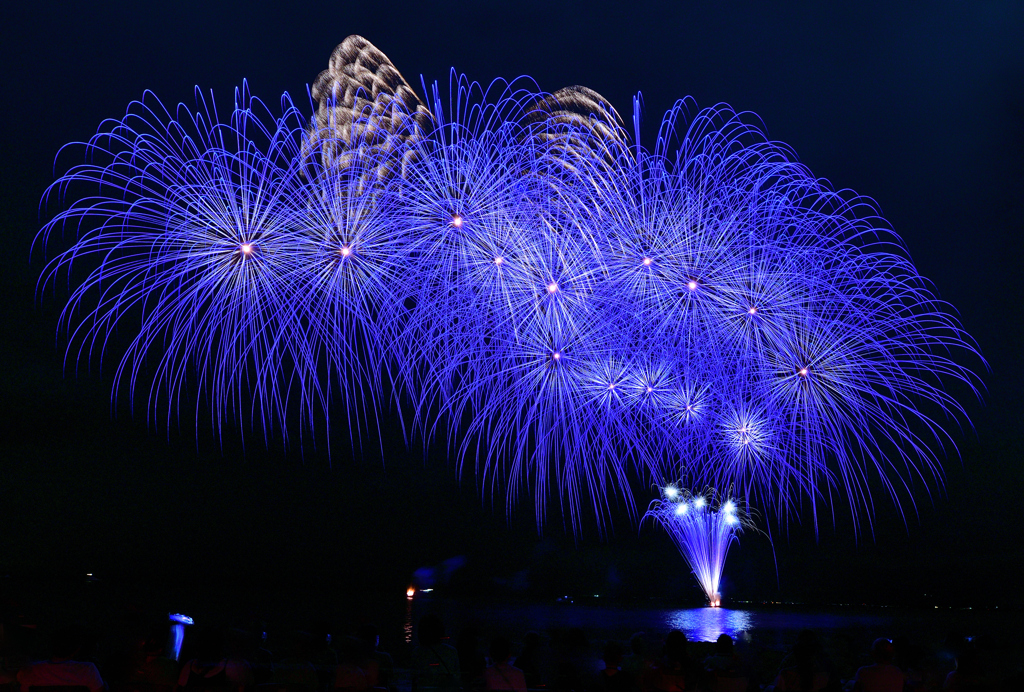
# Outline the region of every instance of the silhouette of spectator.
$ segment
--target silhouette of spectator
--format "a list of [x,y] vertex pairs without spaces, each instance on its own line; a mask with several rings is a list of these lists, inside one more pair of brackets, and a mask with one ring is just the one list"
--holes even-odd
[[741,673],[741,663],[735,652],[732,638],[727,634],[723,633],[717,638],[714,649],[714,653],[706,658],[703,665],[705,669],[717,674],[733,675]]
[[331,644],[331,626],[327,620],[318,620],[310,624],[311,643],[310,654],[310,662],[317,667],[337,665],[338,661],[337,654]]
[[[265,672],[268,677],[275,656],[266,646],[267,634],[265,621],[253,621],[253,627],[241,628],[231,628],[226,630],[224,649],[225,657],[230,661],[245,661],[250,668]],[[266,680],[259,680],[259,682],[266,682]]]
[[824,689],[829,685],[831,678],[822,658],[820,645],[817,635],[811,630],[801,630],[791,653],[784,661],[784,666],[773,684],[778,692],[817,692]]
[[664,643],[662,655],[657,664],[656,673],[654,677],[654,689],[664,692],[680,692],[687,689],[696,689],[700,681],[700,672],[690,659],[687,650],[687,639],[684,633],[678,630],[672,630],[667,636]]
[[6,662],[0,656],[0,689],[6,690],[10,687],[13,688],[17,683],[17,678],[16,673],[10,672],[7,668]]
[[735,651],[732,638],[728,634],[722,633],[716,641],[713,654],[705,658],[703,665],[706,681],[705,686],[717,692],[723,692],[740,689],[745,690],[747,686],[748,680],[744,673],[742,661]]
[[455,648],[444,643],[444,627],[440,617],[434,614],[429,614],[420,619],[417,629],[418,644],[414,649],[411,656],[412,678],[412,688],[415,692],[429,689],[453,692],[459,689],[461,677],[458,652]]
[[316,667],[312,664],[310,654],[312,635],[306,632],[299,631],[292,634],[286,649],[286,655],[273,665],[269,681],[273,683],[315,692],[319,686],[319,678]]
[[158,623],[150,627],[126,679],[127,682],[158,686],[172,687],[178,682],[179,670],[178,663],[165,655],[165,650],[167,639],[167,623]]
[[458,654],[461,667],[461,677],[465,690],[478,690],[483,688],[484,684],[483,674],[487,664],[486,658],[480,651],[478,645],[479,633],[476,627],[469,626],[462,629],[459,635],[457,646]]
[[880,637],[874,641],[871,648],[871,656],[874,662],[872,665],[864,666],[858,669],[855,675],[853,688],[853,692],[902,692],[905,682],[905,677],[903,671],[892,663],[894,652],[894,647],[890,641]]
[[892,639],[894,653],[892,662],[903,671],[905,682],[905,689],[912,690],[919,688],[924,684],[925,677],[924,666],[924,651],[918,646],[911,643],[908,637],[904,635],[895,637]]
[[622,670],[631,675],[637,688],[642,692],[650,692],[654,687],[654,678],[656,674],[656,666],[652,650],[646,635],[642,632],[637,632],[630,639],[630,654],[623,657]]
[[354,692],[360,692],[371,687],[370,681],[362,667],[363,661],[363,644],[359,639],[352,637],[346,637],[339,642],[338,658],[339,662],[336,671],[334,687],[340,690],[350,690]]
[[252,668],[246,660],[236,657],[225,656],[225,632],[219,628],[210,627],[199,630],[195,638],[195,649],[196,657],[188,661],[182,668],[178,681],[179,687],[190,692],[194,690],[218,690],[241,689],[254,683]]
[[364,669],[372,687],[380,687],[393,688],[394,672],[394,663],[390,654],[377,648],[380,640],[379,632],[375,624],[365,623],[359,627],[357,634],[363,646]]
[[596,673],[601,669],[599,662],[591,655],[589,644],[584,631],[580,628],[571,628],[561,637],[557,649],[556,675],[553,686],[558,690],[573,691],[587,690],[593,685]]
[[485,668],[483,675],[485,690],[504,690],[518,692],[526,692],[527,688],[525,676],[522,670],[511,665],[510,661],[511,655],[511,645],[507,638],[499,636],[494,638],[491,644],[490,653],[493,664]]
[[605,666],[598,674],[597,683],[597,689],[606,692],[628,692],[633,689],[633,675],[621,669],[624,652],[624,648],[619,642],[609,641],[606,645],[602,655]]
[[549,680],[549,673],[551,662],[551,652],[543,644],[540,634],[534,631],[529,631],[524,637],[524,646],[520,654],[515,660],[515,666],[523,671],[528,688],[536,688],[547,684]]
[[107,688],[94,663],[75,660],[81,653],[84,639],[83,633],[78,627],[68,626],[56,630],[51,639],[51,658],[46,661],[35,662],[18,672],[17,679],[22,692],[27,692],[30,686],[80,686],[88,688],[92,692],[98,692]]
[[34,634],[34,630],[20,625],[8,619],[3,619],[3,610],[0,608],[0,685],[9,685],[17,691],[17,672],[31,664],[31,658],[27,652],[31,650],[30,641]]
[[972,646],[966,646],[955,658],[955,669],[947,675],[942,688],[944,692],[972,692],[979,690],[987,689],[984,677],[984,672],[978,650]]

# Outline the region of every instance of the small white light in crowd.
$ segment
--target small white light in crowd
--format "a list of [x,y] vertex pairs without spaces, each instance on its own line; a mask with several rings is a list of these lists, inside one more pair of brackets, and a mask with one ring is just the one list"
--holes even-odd
[[644,257],[642,261],[643,265],[646,266],[650,266],[652,263],[652,259],[649,257]]
[[694,501],[694,506],[698,509],[702,508],[705,504],[705,501],[703,497],[698,496]]
[[688,510],[688,505],[685,503],[681,503],[677,506],[675,511],[676,515],[681,516],[685,514]]
[[494,259],[494,263],[495,265],[499,265],[503,264],[503,257],[501,256],[496,256]]
[[554,293],[558,291],[558,285],[556,282],[552,282],[547,285],[547,289],[549,293]]
[[698,285],[696,281],[692,280],[688,282],[687,286],[688,286],[689,290],[694,291],[697,289]]
[[254,250],[253,244],[249,243],[243,243],[240,247],[240,251],[243,255],[250,256]]
[[674,499],[678,495],[678,491],[675,487],[671,486],[667,486],[664,491],[665,495],[670,499]]
[[730,514],[735,512],[736,508],[735,503],[730,500],[723,505],[723,509],[726,513]]
[[751,306],[748,311],[748,314],[753,315],[757,314],[757,308],[753,306]]
[[460,214],[455,214],[452,219],[452,225],[457,228],[461,228],[463,224],[463,218]]
[[350,256],[351,252],[351,249],[346,245],[347,246],[342,246],[339,251],[339,253],[342,257],[346,257]]
[[807,367],[804,367],[799,370],[799,374],[800,376],[805,377],[809,374],[809,371]]
[[552,359],[556,360],[556,361],[560,359],[561,355],[560,352],[556,351],[552,353]]

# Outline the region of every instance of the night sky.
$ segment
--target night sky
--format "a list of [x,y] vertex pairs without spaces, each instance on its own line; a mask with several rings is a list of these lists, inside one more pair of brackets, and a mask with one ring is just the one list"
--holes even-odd
[[508,580],[539,596],[575,588],[636,597],[680,594],[700,600],[668,538],[618,512],[610,536],[590,530],[575,540],[554,512],[541,538],[527,501],[507,520],[501,496],[492,504],[469,474],[460,479],[440,448],[405,447],[397,422],[384,425],[384,460],[372,445],[356,456],[337,438],[330,460],[322,446],[241,439],[229,428],[222,445],[206,423],[154,424],[124,399],[111,406],[113,356],[102,370],[65,372],[56,324],[61,295],[35,293],[45,257],[29,247],[46,214],[38,206],[60,145],[89,138],[103,119],[119,115],[148,88],[168,104],[193,101],[193,88],[213,89],[223,107],[242,80],[271,104],[286,90],[304,106],[307,87],[346,35],[360,33],[382,49],[419,92],[419,76],[445,83],[452,66],[479,81],[530,74],[546,91],[577,83],[593,88],[627,114],[634,94],[642,93],[646,144],[665,110],[687,94],[703,107],[721,102],[759,114],[772,138],[788,143],[816,175],[875,199],[940,297],[952,303],[992,369],[971,361],[989,389],[981,403],[962,390],[974,428],[950,429],[963,461],[949,450],[945,488],[915,488],[919,511],[903,520],[880,490],[873,538],[866,526],[858,538],[843,511],[816,536],[809,521],[773,528],[774,558],[767,537],[749,534],[730,555],[725,586],[735,598],[884,603],[1023,603],[1017,583],[1024,565],[1020,504],[1024,496],[1021,259],[1024,211],[1024,5],[1018,2],[854,3],[844,10],[803,3],[585,3],[441,3],[301,3],[6,3],[0,17],[3,100],[0,146],[0,230],[3,234],[0,363],[0,574],[15,580],[94,574],[106,579],[165,581],[190,578],[288,588],[342,584],[381,590],[402,590],[415,569],[462,554],[467,563],[450,588],[468,594]]

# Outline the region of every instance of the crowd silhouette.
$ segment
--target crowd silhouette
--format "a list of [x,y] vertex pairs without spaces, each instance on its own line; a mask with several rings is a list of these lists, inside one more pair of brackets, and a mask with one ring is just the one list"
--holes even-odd
[[266,632],[211,626],[191,627],[176,658],[166,622],[152,624],[145,630],[104,642],[87,628],[72,624],[41,631],[6,622],[0,630],[0,692],[627,692],[978,692],[1022,689],[1021,665],[989,653],[975,641],[953,635],[932,649],[915,645],[905,638],[877,638],[867,651],[859,650],[849,637],[834,634],[826,645],[818,633],[804,629],[787,652],[754,645],[748,635],[735,640],[723,633],[714,644],[689,642],[684,632],[675,630],[659,635],[636,633],[627,641],[592,642],[581,628],[523,633],[516,639],[468,626],[450,640],[441,616],[429,613],[418,621],[412,646],[393,641],[394,655],[386,651],[376,625],[365,623],[341,636],[321,621],[304,630],[277,633],[268,641]]

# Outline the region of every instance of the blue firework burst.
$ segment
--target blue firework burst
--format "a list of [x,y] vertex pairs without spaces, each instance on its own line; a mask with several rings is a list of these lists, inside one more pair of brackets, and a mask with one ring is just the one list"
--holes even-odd
[[[121,357],[115,373],[116,387],[126,386],[133,400],[142,394],[153,409],[169,401],[168,416],[182,403],[207,398],[217,428],[226,414],[255,418],[259,429],[280,424],[285,407],[282,382],[289,377],[280,364],[291,346],[283,338],[289,318],[282,306],[288,293],[284,280],[290,248],[289,180],[294,171],[296,110],[285,100],[283,115],[275,117],[244,88],[235,94],[235,107],[224,123],[197,92],[198,110],[179,107],[173,114],[151,95],[131,106],[123,119],[108,122],[85,146],[90,162],[74,167],[46,192],[70,198],[70,205],[46,225],[41,234],[43,243],[52,243],[54,235],[71,226],[79,233],[75,244],[52,260],[44,273],[44,284],[73,267],[86,266],[87,275],[76,284],[60,321],[70,332],[69,358],[80,359],[98,349],[103,351],[117,327],[130,320],[134,335]],[[68,194],[92,188],[90,196],[72,197]]]
[[[880,479],[898,504],[916,479],[942,480],[938,456],[950,441],[944,425],[966,413],[942,383],[978,383],[953,354],[977,352],[947,305],[936,299],[871,201],[816,179],[785,146],[768,140],[754,120],[722,105],[696,112],[684,100],[667,113],[653,148],[627,137],[615,111],[580,86],[545,95],[528,79],[482,87],[453,74],[447,96],[434,84],[427,108],[394,70],[365,83],[343,71],[321,75],[313,92],[321,110],[308,120],[285,98],[277,116],[242,89],[224,123],[205,101],[170,112],[149,96],[85,145],[91,161],[71,169],[47,192],[70,200],[40,234],[48,246],[66,226],[78,232],[74,244],[49,262],[43,283],[82,264],[61,322],[71,332],[69,358],[79,361],[107,348],[115,326],[131,324],[132,338],[119,356],[116,383],[171,414],[206,401],[218,429],[226,419],[246,420],[260,431],[312,428],[342,411],[354,445],[373,431],[385,405],[409,417],[410,428],[427,441],[443,436],[460,465],[472,465],[484,485],[505,492],[510,510],[521,494],[531,494],[539,522],[555,497],[575,530],[588,511],[602,521],[616,495],[631,501],[635,484],[682,479],[690,487],[733,487],[739,498],[785,516],[804,501],[829,510],[838,497],[870,519],[870,485]],[[76,197],[83,184],[99,191]]]

